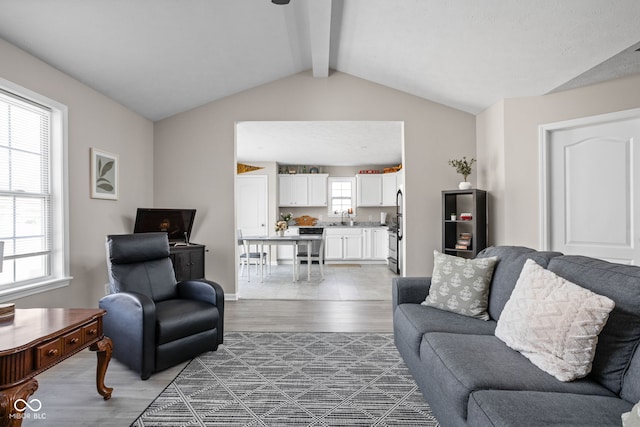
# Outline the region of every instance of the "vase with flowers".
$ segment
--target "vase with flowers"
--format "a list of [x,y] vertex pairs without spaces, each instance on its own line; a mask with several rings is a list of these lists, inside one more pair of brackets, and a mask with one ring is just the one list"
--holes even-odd
[[288,223],[292,218],[292,213],[284,214],[281,211],[280,215],[280,219],[276,222],[275,226],[275,230],[278,234],[280,236],[284,236],[284,232],[288,227]]
[[465,156],[460,160],[456,159],[452,160],[449,160],[448,164],[455,168],[457,173],[461,174],[465,180],[459,183],[458,188],[462,190],[467,189],[471,189],[473,185],[469,182],[467,182],[467,178],[472,172],[472,165],[477,161],[472,158],[468,161]]

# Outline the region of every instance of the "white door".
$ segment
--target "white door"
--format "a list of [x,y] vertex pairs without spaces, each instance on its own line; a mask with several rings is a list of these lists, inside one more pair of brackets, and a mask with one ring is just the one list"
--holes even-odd
[[580,254],[619,263],[640,265],[640,233],[640,145],[640,117],[592,123],[570,128],[553,130],[549,134],[549,198],[549,248],[568,254]]
[[237,225],[244,235],[267,235],[267,225],[268,187],[268,181],[266,175],[239,175],[237,179]]

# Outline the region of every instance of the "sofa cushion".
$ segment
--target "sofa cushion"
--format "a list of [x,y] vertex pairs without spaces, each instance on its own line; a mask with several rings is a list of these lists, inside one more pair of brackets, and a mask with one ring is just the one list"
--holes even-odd
[[509,348],[495,336],[485,335],[471,335],[444,333],[428,333],[423,336],[420,352],[426,382],[437,385],[437,393],[430,394],[428,398],[434,399],[433,406],[444,407],[448,411],[454,411],[466,420],[469,395],[474,391],[487,389],[543,391],[563,393],[589,394],[607,396],[616,396],[612,392],[591,379],[584,378],[571,382],[561,382],[538,368],[521,354]]
[[616,397],[563,393],[527,391],[481,390],[472,393],[468,408],[468,424],[476,427],[493,426],[517,426],[521,427],[534,426],[564,426],[589,427],[620,426],[621,414],[629,409],[631,404]]
[[489,316],[487,312],[489,289],[495,263],[497,258],[493,257],[487,257],[480,259],[467,259],[444,254],[434,250],[434,267],[428,296],[422,304],[463,315],[489,321]]
[[634,354],[623,377],[623,385],[620,396],[630,402],[635,402],[640,401],[640,342],[636,347]]
[[510,298],[506,304],[496,327],[495,334],[511,348],[520,352],[537,366],[562,381],[569,381],[586,376],[590,371],[598,340],[598,335],[602,329],[614,304],[612,300],[580,287],[539,266],[532,260],[527,260]]
[[527,259],[533,259],[539,265],[546,268],[550,259],[562,255],[560,252],[540,252],[530,248],[519,246],[499,246],[486,248],[479,253],[477,257],[479,258],[496,256],[498,260],[495,266],[490,290],[488,312],[491,318],[495,320],[499,319],[500,315],[514,288],[523,266]]
[[[638,346],[640,339],[640,267],[617,264],[582,256],[563,256],[552,259],[548,266],[549,270],[582,287],[601,295],[607,296],[615,302],[615,307],[610,314],[608,321],[599,335],[592,370],[589,376],[613,391],[632,401],[640,399],[640,388],[631,381],[627,381],[625,374],[630,367],[631,359]],[[637,368],[636,373],[636,384],[640,373]]]
[[445,332],[466,334],[493,335],[496,325],[496,321],[484,321],[457,314],[439,309],[418,304],[400,304],[394,312],[394,330],[396,338],[401,337],[411,348],[417,356],[423,335],[428,332]]

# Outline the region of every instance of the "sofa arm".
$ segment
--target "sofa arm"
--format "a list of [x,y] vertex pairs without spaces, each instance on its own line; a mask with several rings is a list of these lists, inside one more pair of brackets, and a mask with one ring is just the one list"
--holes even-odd
[[114,357],[127,366],[140,373],[142,379],[146,381],[155,369],[155,332],[156,314],[155,303],[147,296],[131,292],[121,292],[104,296],[99,302],[99,307],[106,310],[103,322],[105,335],[112,339]]
[[392,279],[392,301],[393,311],[399,304],[410,303],[419,304],[425,300],[428,294],[431,283],[431,277],[397,277]]
[[179,282],[177,285],[178,294],[179,298],[196,300],[209,303],[217,307],[220,319],[217,326],[218,344],[223,344],[224,308],[224,292],[221,286],[215,282],[203,279],[198,280],[188,280]]

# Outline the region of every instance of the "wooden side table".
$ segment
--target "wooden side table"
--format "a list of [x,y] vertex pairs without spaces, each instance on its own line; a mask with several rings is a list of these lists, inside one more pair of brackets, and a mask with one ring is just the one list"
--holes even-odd
[[31,408],[36,416],[39,400],[28,398],[39,388],[35,376],[71,356],[88,347],[97,353],[97,363],[96,384],[98,392],[106,400],[111,397],[112,389],[104,385],[104,378],[112,351],[112,340],[103,334],[102,318],[107,312],[101,309],[79,309],[42,308],[38,309],[16,309],[14,319],[0,323],[0,427],[9,426],[20,426],[25,416],[27,407]]

